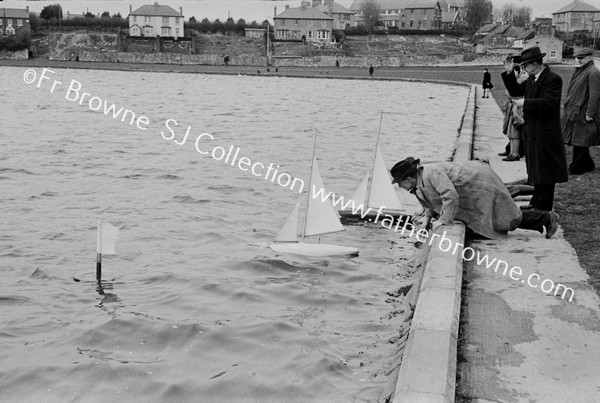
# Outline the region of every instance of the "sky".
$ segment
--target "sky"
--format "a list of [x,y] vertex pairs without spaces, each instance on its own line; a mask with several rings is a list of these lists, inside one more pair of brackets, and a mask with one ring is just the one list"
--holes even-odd
[[[46,5],[58,3],[63,7],[64,12],[68,11],[72,13],[80,14],[87,11],[97,14],[106,11],[113,13],[119,12],[124,16],[128,15],[130,3],[135,8],[145,4],[151,4],[155,1],[168,5],[177,10],[182,6],[185,18],[194,15],[198,20],[198,16],[212,20],[218,18],[224,21],[229,15],[236,19],[243,18],[249,21],[256,20],[260,22],[267,18],[272,20],[275,6],[278,13],[285,9],[286,4],[297,8],[300,4],[300,0],[161,0],[44,0],[38,1],[16,0],[5,0],[0,3],[0,7],[17,8],[24,8],[29,5],[30,11],[39,12]],[[551,13],[558,10],[571,2],[571,0],[492,0],[494,7],[500,8],[505,4],[511,3],[517,7],[527,6],[532,8],[532,17],[551,17]],[[348,7],[352,4],[353,0],[335,0],[341,5]],[[585,0],[589,4],[600,9],[600,0]]]

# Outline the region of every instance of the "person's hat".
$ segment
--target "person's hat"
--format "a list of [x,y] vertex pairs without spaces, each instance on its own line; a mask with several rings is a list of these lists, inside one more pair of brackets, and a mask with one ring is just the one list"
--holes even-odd
[[584,57],[593,55],[593,53],[591,49],[590,48],[582,47],[576,52],[575,57],[578,58],[584,58]]
[[521,63],[521,56],[519,55],[515,55],[511,57],[512,61],[512,63],[519,64]]
[[533,47],[529,48],[523,50],[520,55],[521,59],[521,65],[537,60],[541,60],[547,54],[545,53],[541,53],[540,49],[537,45]]
[[409,157],[397,163],[396,163],[390,171],[391,176],[393,177],[392,184],[397,183],[402,180],[416,172],[416,168],[420,162],[420,159],[414,159],[413,157]]

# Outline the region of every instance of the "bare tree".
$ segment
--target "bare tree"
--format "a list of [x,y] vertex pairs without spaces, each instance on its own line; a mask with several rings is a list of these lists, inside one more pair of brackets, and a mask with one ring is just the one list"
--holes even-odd
[[492,17],[493,6],[490,0],[467,0],[466,5],[467,11],[466,15],[466,19],[468,26],[471,31],[476,31],[484,25],[490,22]]
[[373,33],[373,27],[377,25],[377,22],[379,18],[379,7],[378,3],[374,0],[368,0],[363,2],[361,6],[361,10],[363,15],[365,27],[368,33]]
[[530,7],[515,7],[512,3],[508,3],[503,6],[500,10],[495,11],[495,17],[500,20],[504,23],[509,23],[515,26],[520,27],[526,27],[530,25],[532,11]]

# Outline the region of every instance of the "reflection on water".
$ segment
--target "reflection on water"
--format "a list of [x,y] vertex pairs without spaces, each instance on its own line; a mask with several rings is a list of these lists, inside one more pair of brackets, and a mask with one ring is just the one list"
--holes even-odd
[[[178,401],[375,401],[387,383],[398,336],[398,312],[415,242],[383,228],[349,227],[345,232],[323,236],[323,241],[360,247],[358,259],[311,259],[275,255],[268,247],[293,205],[305,196],[199,153],[192,142],[179,145],[162,137],[167,119],[176,119],[181,137],[190,125],[192,138],[205,131],[215,138],[202,146],[238,146],[245,156],[298,178],[308,178],[314,129],[319,131],[317,154],[326,189],[348,196],[370,166],[381,110],[385,110],[381,133],[382,150],[388,166],[410,154],[425,160],[448,159],[467,97],[467,88],[420,83],[329,80],[67,70],[56,70],[55,78],[65,84],[54,92],[23,83],[24,68],[1,68],[0,77],[6,88],[0,95],[4,118],[0,156],[0,262],[0,389],[6,401],[128,401],[151,402]],[[71,79],[81,83],[83,91],[149,118],[146,131],[64,98]],[[121,228],[116,256],[104,257],[102,283],[95,282],[95,242],[97,217]],[[399,193],[409,207],[416,202]]]

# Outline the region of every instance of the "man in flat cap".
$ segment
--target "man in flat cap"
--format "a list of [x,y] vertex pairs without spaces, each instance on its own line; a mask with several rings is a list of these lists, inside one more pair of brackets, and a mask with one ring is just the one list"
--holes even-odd
[[543,63],[543,58],[546,54],[541,52],[539,47],[535,46],[522,51],[520,67],[530,76],[525,82],[519,84],[513,72],[515,63],[505,63],[505,71],[501,75],[506,88],[512,97],[522,96],[525,98],[514,100],[515,104],[522,106],[524,117],[523,136],[525,144],[526,165],[529,181],[535,185],[530,205],[523,208],[534,208],[547,211],[552,211],[553,207],[555,184],[568,181],[568,176],[565,151],[562,134],[560,118],[560,107],[562,87],[562,79]]
[[575,57],[578,64],[570,82],[564,107],[564,113],[562,121],[562,129],[565,143],[573,147],[573,158],[569,168],[569,173],[574,176],[595,170],[595,165],[589,153],[589,146],[600,145],[600,133],[598,125],[600,121],[600,71],[595,67],[592,50],[588,48],[581,48],[576,52]]

